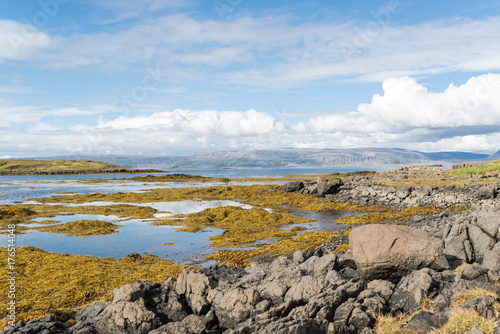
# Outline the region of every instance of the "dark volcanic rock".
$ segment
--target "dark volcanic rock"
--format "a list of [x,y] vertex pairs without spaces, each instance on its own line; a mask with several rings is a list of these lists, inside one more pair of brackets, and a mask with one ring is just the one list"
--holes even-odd
[[283,189],[287,192],[297,192],[303,188],[304,188],[304,183],[300,181],[293,181],[286,183],[283,187]]
[[317,192],[318,196],[322,197],[329,194],[335,194],[337,191],[343,184],[342,180],[339,178],[330,178],[320,177],[317,181]]
[[27,322],[28,323],[21,322],[14,325],[16,326],[9,326],[0,333],[5,334],[33,334],[37,333],[50,334],[69,334],[73,333],[71,330],[64,326],[64,324],[60,322],[47,321],[43,319],[35,319]]

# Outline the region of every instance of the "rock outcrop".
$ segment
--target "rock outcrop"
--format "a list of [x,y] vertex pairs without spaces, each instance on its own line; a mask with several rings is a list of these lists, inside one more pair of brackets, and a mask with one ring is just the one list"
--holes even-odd
[[[254,262],[249,268],[239,269],[220,266],[198,271],[186,269],[177,280],[170,279],[161,284],[138,282],[115,289],[112,303],[95,303],[79,311],[75,317],[78,322],[70,329],[52,319],[41,319],[9,326],[2,334],[27,333],[59,333],[112,334],[146,333],[161,334],[165,333],[186,334],[218,333],[231,334],[262,333],[282,334],[295,333],[316,333],[320,334],[337,333],[371,333],[378,314],[401,311],[409,313],[417,311],[423,300],[428,299],[434,306],[435,312],[422,311],[416,314],[408,324],[408,328],[425,332],[425,328],[444,326],[448,320],[450,313],[448,309],[455,294],[472,289],[481,289],[500,294],[500,272],[486,268],[478,264],[466,266],[457,274],[449,270],[438,271],[428,268],[413,271],[395,283],[388,280],[394,278],[390,275],[381,279],[366,281],[350,267],[346,266],[345,255],[341,253],[318,256],[298,252],[292,256],[278,258],[271,262]],[[459,308],[473,309],[486,318],[498,317],[493,305],[500,301],[491,295],[463,303]]]

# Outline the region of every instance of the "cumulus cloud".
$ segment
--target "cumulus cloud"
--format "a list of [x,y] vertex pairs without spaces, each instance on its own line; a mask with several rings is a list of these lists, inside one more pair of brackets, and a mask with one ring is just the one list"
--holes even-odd
[[160,112],[147,116],[128,117],[122,116],[110,121],[106,121],[100,120],[97,127],[99,129],[117,129],[121,130],[128,129],[152,128],[166,131],[181,132],[203,135],[244,136],[256,136],[276,132],[281,132],[285,131],[285,125],[277,120],[271,115],[253,110],[244,112],[234,111],[215,111],[215,110],[203,111],[179,110],[181,109],[170,112]]
[[[0,142],[1,152],[15,156],[21,152],[35,152],[40,155],[44,152],[139,154],[188,154],[205,151],[212,151],[290,147],[301,148],[395,147],[428,151],[478,151],[493,152],[499,150],[500,140],[500,74],[485,74],[471,79],[459,86],[452,84],[442,92],[432,92],[412,78],[406,77],[387,79],[383,84],[383,94],[374,94],[371,103],[361,103],[355,112],[336,112],[319,116],[312,114],[308,121],[297,123],[285,123],[272,114],[251,109],[247,111],[187,110],[181,109],[136,115],[124,115],[109,119],[99,118],[95,125],[79,124],[64,128],[47,123],[40,117],[31,126],[3,128],[2,135],[5,143],[16,143],[6,146]],[[62,117],[69,110],[53,109],[46,114]],[[11,119],[10,124],[20,124],[24,119]],[[69,109],[74,114],[85,112],[78,109]],[[15,115],[12,108],[5,115]],[[19,113],[25,118],[34,114]],[[29,108],[19,107],[22,111]]]
[[[449,129],[458,129],[496,132],[500,126],[500,74],[488,74],[472,78],[460,86],[450,85],[444,92],[432,92],[412,78],[404,77],[384,80],[383,86],[384,95],[375,94],[370,103],[363,103],[358,106],[357,111],[341,115],[337,114],[312,118],[305,125],[301,124],[299,129],[320,132],[379,133],[407,134],[416,129],[426,129],[422,136],[429,136],[429,131],[434,130],[442,133]],[[460,131],[446,131],[451,133]]]

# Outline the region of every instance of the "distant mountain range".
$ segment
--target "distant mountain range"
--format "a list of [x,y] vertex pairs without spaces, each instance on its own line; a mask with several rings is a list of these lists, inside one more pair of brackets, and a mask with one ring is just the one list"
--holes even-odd
[[166,170],[170,169],[193,168],[199,169],[210,168],[266,167],[270,168],[285,167],[327,167],[350,166],[384,166],[407,165],[438,164],[450,165],[454,163],[493,160],[500,160],[500,150],[492,155],[463,152],[444,152],[428,153],[403,149],[381,148],[355,148],[353,149],[285,149],[251,150],[202,153],[186,156],[153,156],[131,155],[71,155],[37,159],[88,159],[107,162],[130,168],[150,168]]

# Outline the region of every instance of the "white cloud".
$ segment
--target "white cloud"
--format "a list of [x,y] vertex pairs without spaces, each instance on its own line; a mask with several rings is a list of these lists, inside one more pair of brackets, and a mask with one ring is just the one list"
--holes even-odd
[[111,121],[104,121],[100,120],[97,128],[105,130],[112,129],[124,130],[129,129],[160,129],[164,131],[183,133],[207,135],[237,136],[255,136],[269,133],[285,131],[285,125],[277,120],[271,115],[253,110],[244,112],[232,111],[217,111],[213,110],[205,111],[175,110],[171,112],[160,112],[147,116],[129,117],[121,116]]
[[416,150],[433,151],[469,151],[476,152],[480,151],[489,152],[494,152],[499,150],[500,138],[500,133],[492,133],[494,134],[482,135],[478,135],[458,136],[451,138],[447,138],[434,142],[422,142],[416,144]]
[[[198,19],[184,13],[178,13],[129,22],[106,32],[70,34],[64,37],[47,35],[39,32],[22,53],[16,55],[8,48],[0,48],[0,59],[29,59],[46,67],[61,69],[86,67],[122,70],[128,68],[146,67],[152,63],[170,69],[170,79],[208,79],[225,84],[230,83],[268,88],[295,87],[316,80],[341,77],[346,80],[371,81],[382,81],[390,77],[415,76],[458,71],[500,71],[500,44],[497,40],[500,33],[499,16],[482,19],[455,19],[447,21],[436,21],[410,25],[380,24],[372,31],[365,28],[378,21],[365,21],[301,23],[287,17],[268,16],[259,18],[243,17],[232,20]],[[115,9],[121,13],[134,13],[135,3],[127,1]],[[168,8],[174,3],[151,0],[143,8],[155,8],[163,3]],[[21,29],[23,25],[10,21],[1,21],[8,22],[11,28],[0,27],[0,31]],[[109,0],[102,5],[112,8],[121,1]]]
[[[158,112],[136,116],[124,115],[111,119],[99,119],[95,125],[75,124],[65,128],[44,122],[42,117],[36,118],[37,111],[29,113],[30,107],[17,107],[20,113],[15,113],[13,107],[4,114],[14,126],[1,129],[3,141],[0,145],[0,153],[17,156],[22,152],[41,155],[46,154],[90,153],[157,154],[161,152],[172,155],[211,151],[292,147],[302,148],[395,147],[431,151],[498,151],[500,143],[500,74],[487,74],[472,78],[460,86],[451,85],[442,92],[432,92],[410,77],[402,77],[383,81],[383,95],[374,95],[371,103],[360,104],[356,111],[340,112],[311,117],[305,122],[285,124],[272,114],[258,111],[176,110]],[[43,111],[49,115],[78,114],[86,112],[69,108]],[[35,117],[30,127],[21,125],[28,117]],[[17,114],[20,119],[11,118]]]
[[471,78],[467,83],[457,87],[452,84],[443,92],[438,93],[429,91],[412,78],[406,77],[385,80],[382,86],[384,91],[383,95],[374,94],[371,103],[363,103],[359,105],[356,112],[350,112],[343,115],[336,114],[329,116],[323,116],[310,119],[306,127],[301,125],[302,130],[306,129],[316,132],[332,132],[341,131],[353,133],[407,133],[415,129],[435,129],[441,131],[447,128],[453,129],[469,127],[476,127],[484,132],[485,127],[500,127],[500,74],[489,74]]
[[1,126],[9,126],[17,124],[32,124],[41,121],[44,117],[53,116],[62,116],[60,117],[86,115],[95,114],[97,110],[82,110],[76,107],[58,108],[52,108],[49,106],[41,106],[19,105],[14,104],[4,99],[0,99],[0,122]]
[[38,54],[49,46],[51,42],[51,38],[34,26],[29,24],[23,24],[13,21],[0,19],[0,62],[7,60],[35,60]]

